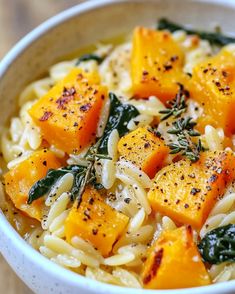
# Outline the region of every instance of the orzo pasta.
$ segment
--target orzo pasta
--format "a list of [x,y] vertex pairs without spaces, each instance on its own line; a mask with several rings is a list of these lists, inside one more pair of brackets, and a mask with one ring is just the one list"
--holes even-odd
[[159,23],[158,29],[138,27],[134,30],[132,38],[117,46],[97,44],[97,50],[81,56],[74,60],[63,61],[51,67],[46,77],[27,86],[19,96],[19,111],[4,128],[1,139],[1,150],[5,164],[1,190],[5,190],[5,196],[1,200],[1,206],[6,215],[27,242],[42,254],[59,265],[92,279],[121,286],[140,288],[162,289],[195,287],[235,279],[235,167],[234,144],[235,122],[233,115],[235,110],[235,53],[232,39],[216,33],[204,33],[184,29],[163,19]]

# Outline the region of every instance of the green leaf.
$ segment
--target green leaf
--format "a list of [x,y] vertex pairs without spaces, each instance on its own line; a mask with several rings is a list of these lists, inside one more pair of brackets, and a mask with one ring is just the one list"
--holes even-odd
[[103,59],[103,58],[97,55],[93,54],[85,54],[81,56],[77,61],[75,65],[76,66],[77,66],[82,62],[87,61],[94,60],[98,62],[98,64],[102,63]]
[[120,137],[121,137],[130,131],[127,129],[127,125],[130,120],[135,117],[139,114],[138,110],[132,105],[128,104],[122,104],[114,93],[110,93],[109,95],[110,103],[110,109],[108,121],[105,128],[103,135],[99,140],[98,143],[98,153],[103,154],[107,154],[107,144],[110,133],[116,128],[118,132]]
[[198,246],[200,252],[204,261],[213,264],[219,264],[223,262],[235,262],[235,224],[230,224],[225,226],[219,227],[207,233],[205,237],[201,241]]
[[38,199],[48,193],[51,189],[54,184],[64,175],[68,173],[72,173],[73,174],[75,178],[71,192],[71,199],[75,199],[78,192],[78,189],[84,175],[87,169],[88,168],[83,166],[77,165],[72,165],[58,169],[57,170],[53,169],[48,170],[47,175],[43,178],[36,182],[32,187],[29,192],[29,195],[27,203],[30,204],[37,199]]
[[214,33],[201,31],[189,29],[185,27],[170,21],[165,18],[163,18],[159,20],[158,24],[157,29],[162,30],[169,30],[170,32],[174,32],[178,30],[183,30],[188,34],[193,35],[197,35],[202,39],[208,40],[211,44],[219,46],[224,46],[228,44],[233,43],[235,42],[235,38],[223,35],[220,33]]

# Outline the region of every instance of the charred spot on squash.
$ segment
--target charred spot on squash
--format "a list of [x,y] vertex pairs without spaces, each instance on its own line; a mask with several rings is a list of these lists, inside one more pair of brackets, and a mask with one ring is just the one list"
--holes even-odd
[[206,285],[210,284],[210,278],[196,246],[193,240],[192,228],[189,226],[185,226],[176,229],[163,231],[156,241],[152,245],[149,250],[144,266],[142,274],[142,279],[144,288],[151,289],[169,289],[186,288]]
[[154,253],[154,259],[152,264],[149,270],[149,274],[145,277],[143,278],[143,282],[144,284],[148,284],[152,279],[154,277],[155,277],[160,266],[162,261],[164,250],[165,249],[161,248],[159,250]]

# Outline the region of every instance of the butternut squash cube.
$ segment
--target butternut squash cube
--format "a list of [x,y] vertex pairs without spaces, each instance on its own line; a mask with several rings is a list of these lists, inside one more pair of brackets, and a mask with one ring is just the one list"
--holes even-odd
[[189,224],[196,228],[200,229],[204,223],[217,200],[224,192],[226,186],[230,181],[234,179],[235,173],[235,157],[231,151],[217,151],[215,152],[205,152],[200,155],[200,160],[195,163],[191,163],[189,160],[185,159],[179,161],[171,164],[163,168],[155,177],[153,186],[148,193],[148,198],[153,210],[168,216],[178,223]]
[[191,227],[183,227],[170,231],[166,231],[162,233],[150,250],[150,253],[145,264],[142,276],[143,280],[144,288],[151,289],[170,289],[185,288],[209,285],[211,281],[197,248],[193,241],[192,231]]
[[143,170],[150,178],[154,177],[157,171],[162,167],[164,160],[169,153],[169,148],[165,145],[163,140],[153,131],[152,131],[150,127],[139,127],[139,128],[129,133],[120,139],[118,146],[118,150],[121,156],[130,161],[137,166]]
[[162,31],[158,31],[142,27],[137,27],[134,31],[132,44],[131,69],[131,73],[133,89],[135,97],[140,98],[147,98],[152,95],[157,96],[163,102],[174,98],[179,88],[178,83],[184,83],[187,79],[182,70],[184,59],[184,54],[182,50],[174,40],[169,32]]
[[17,208],[27,215],[40,221],[42,218],[43,209],[44,205],[44,199],[40,198],[36,200],[31,204],[27,204],[29,190],[37,181],[46,176],[47,171],[50,169],[58,169],[61,165],[60,163],[52,152],[46,149],[42,149],[42,150],[34,152],[30,157],[17,165],[10,170],[4,175],[5,187],[6,193],[8,194],[15,206]]
[[77,207],[77,202],[74,203],[73,207],[68,216],[65,222],[65,233],[67,241],[70,241],[75,236],[79,236],[84,239],[91,242],[95,248],[97,248],[103,256],[108,256],[112,249],[113,245],[117,240],[125,229],[128,223],[129,218],[123,214],[115,210],[105,203],[101,195],[94,189],[87,187],[82,197],[82,201],[79,207]]
[[29,112],[34,121],[41,129],[44,139],[58,148],[68,153],[76,153],[88,145],[94,138],[101,110],[105,99],[107,95],[107,91],[106,87],[99,85],[99,76],[95,73],[86,73],[77,68],[71,71],[65,79],[57,84],[44,96],[37,101],[32,107]]
[[225,49],[223,49],[220,53],[213,57],[207,59],[206,61],[202,62],[195,67],[193,71],[192,82],[190,91],[191,97],[201,105],[203,109],[203,113],[198,120],[197,129],[204,134],[205,125],[211,125],[216,128],[220,127],[224,129],[226,135],[229,136],[235,132],[235,122],[234,118],[235,108],[235,55]]

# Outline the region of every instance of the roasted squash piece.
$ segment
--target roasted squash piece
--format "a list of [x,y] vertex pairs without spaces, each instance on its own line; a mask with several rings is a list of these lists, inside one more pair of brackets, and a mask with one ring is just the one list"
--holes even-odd
[[152,178],[161,167],[162,167],[164,160],[169,153],[169,148],[165,145],[163,140],[153,131],[152,131],[150,127],[139,127],[139,128],[129,133],[120,139],[118,146],[118,150],[121,156],[130,161],[134,164],[140,168]]
[[235,122],[234,118],[235,108],[235,55],[223,48],[220,53],[213,57],[209,58],[205,61],[197,65],[193,70],[192,82],[189,90],[192,98],[198,102],[203,107],[203,113],[198,120],[197,125],[198,130],[203,133],[206,125],[211,125],[216,128],[220,127],[224,129],[226,135],[229,136],[235,132]]
[[131,69],[131,73],[133,89],[135,97],[144,98],[154,95],[158,97],[163,102],[174,98],[179,88],[178,83],[184,83],[188,80],[182,70],[184,59],[184,55],[182,50],[174,40],[169,32],[162,31],[158,31],[142,27],[137,27],[134,31],[132,44]]
[[107,88],[98,84],[99,80],[98,74],[94,73],[86,73],[79,69],[73,69],[65,79],[57,84],[44,96],[37,101],[32,107],[29,112],[34,121],[41,129],[44,139],[58,148],[68,153],[76,153],[88,145],[94,138],[100,113],[107,94]]
[[83,195],[81,204],[77,208],[77,202],[74,203],[73,207],[68,216],[65,222],[65,230],[66,240],[70,241],[72,237],[79,236],[86,240],[91,242],[100,252],[104,256],[108,256],[112,249],[113,245],[117,240],[124,230],[128,224],[129,218],[123,214],[115,210],[105,203],[104,200],[99,193],[94,189],[87,187]]
[[229,137],[225,136],[223,142],[224,149],[225,148],[229,147],[229,148],[233,149],[233,142],[232,137]]
[[42,198],[35,200],[32,204],[28,205],[27,203],[29,190],[37,181],[46,176],[48,169],[58,169],[61,165],[60,163],[52,152],[46,149],[42,149],[42,150],[34,152],[30,157],[17,165],[7,172],[4,176],[5,185],[6,193],[8,194],[15,206],[17,208],[29,216],[36,219],[40,221],[42,217],[43,210],[44,204],[44,199]]
[[151,289],[168,289],[185,288],[209,285],[210,283],[210,278],[202,261],[196,245],[194,245],[191,227],[182,227],[171,231],[164,231],[161,235],[154,244],[153,244],[146,262],[144,268],[142,276],[144,288]]
[[178,223],[189,224],[196,228],[201,228],[211,210],[218,198],[222,195],[227,184],[234,179],[235,173],[235,157],[231,151],[217,151],[215,152],[205,152],[200,155],[200,160],[195,163],[191,163],[188,159],[184,159],[164,167],[155,177],[153,186],[148,194],[148,198],[154,211],[157,211],[170,217]]

